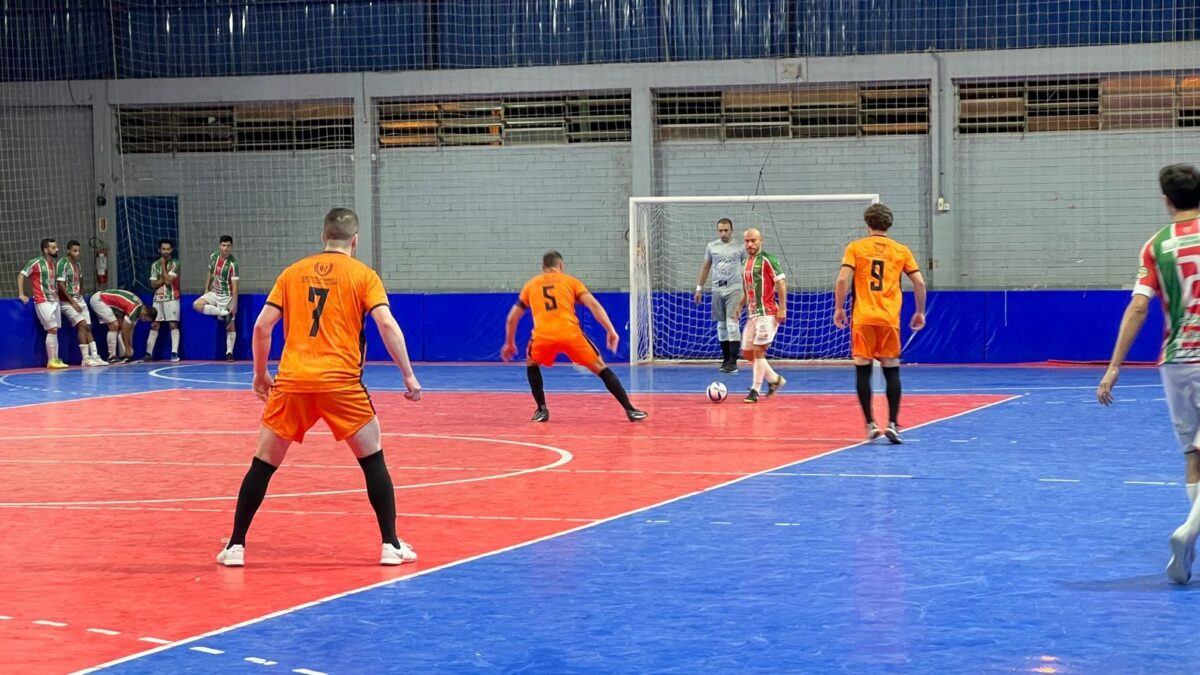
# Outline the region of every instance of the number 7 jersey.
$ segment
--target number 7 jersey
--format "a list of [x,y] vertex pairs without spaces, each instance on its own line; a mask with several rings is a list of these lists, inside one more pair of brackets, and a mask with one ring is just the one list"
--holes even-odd
[[285,343],[275,385],[283,392],[312,392],[360,389],[365,352],[364,324],[366,315],[379,306],[389,304],[385,289],[378,275],[368,266],[344,253],[325,252],[302,259],[289,267],[278,278],[265,303],[282,310]]
[[872,325],[899,328],[902,302],[901,275],[920,271],[916,260],[908,247],[886,236],[872,235],[850,243],[844,251],[842,266],[854,269],[854,302],[852,316],[852,325]]

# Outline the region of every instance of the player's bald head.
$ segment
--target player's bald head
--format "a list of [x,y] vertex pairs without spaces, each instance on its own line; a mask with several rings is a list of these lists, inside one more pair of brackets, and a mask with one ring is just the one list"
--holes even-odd
[[324,221],[323,240],[330,241],[349,242],[359,231],[359,221],[355,212],[347,208],[334,208],[328,212]]
[[756,228],[751,227],[744,231],[743,239],[745,245],[745,249],[750,255],[755,255],[760,251],[762,241],[761,232]]

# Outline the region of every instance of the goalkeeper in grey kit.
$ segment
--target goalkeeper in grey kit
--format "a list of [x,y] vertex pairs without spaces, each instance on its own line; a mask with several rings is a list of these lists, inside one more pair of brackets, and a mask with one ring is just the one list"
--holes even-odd
[[722,348],[723,360],[719,370],[724,373],[737,373],[738,352],[741,340],[738,317],[735,312],[743,296],[741,269],[745,259],[745,251],[741,244],[732,240],[733,222],[727,218],[721,218],[717,224],[718,238],[707,244],[694,298],[696,303],[701,303],[705,282],[712,273],[712,315],[717,325],[717,334]]

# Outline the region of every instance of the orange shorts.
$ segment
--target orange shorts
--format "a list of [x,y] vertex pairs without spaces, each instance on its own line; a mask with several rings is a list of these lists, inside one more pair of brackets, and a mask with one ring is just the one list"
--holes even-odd
[[280,437],[296,442],[303,442],[305,434],[319,419],[324,419],[336,439],[340,441],[356,433],[369,423],[377,415],[365,387],[360,389],[340,390],[324,392],[283,392],[276,388],[271,390],[262,418],[262,424]]
[[898,328],[888,326],[868,325],[855,325],[852,329],[852,354],[854,358],[875,359],[890,359],[899,358],[901,350],[900,332]]
[[600,356],[599,349],[581,332],[574,336],[556,339],[538,338],[533,338],[529,344],[527,354],[532,361],[548,367],[552,366],[558,354],[565,353],[575,364],[586,366],[593,364]]

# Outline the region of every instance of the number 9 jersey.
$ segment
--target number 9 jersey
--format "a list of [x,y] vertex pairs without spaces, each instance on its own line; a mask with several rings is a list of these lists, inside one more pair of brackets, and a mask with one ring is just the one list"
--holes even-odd
[[886,236],[872,235],[850,243],[844,251],[842,266],[851,268],[854,272],[854,300],[852,322],[854,326],[869,325],[888,327],[899,329],[902,300],[900,274],[910,274],[921,270],[909,248]]
[[274,387],[283,392],[320,392],[362,388],[361,378],[365,355],[364,323],[366,315],[379,306],[389,305],[385,289],[378,275],[368,266],[344,253],[328,251],[299,260],[285,270],[278,278],[265,303],[282,310],[285,343]]

